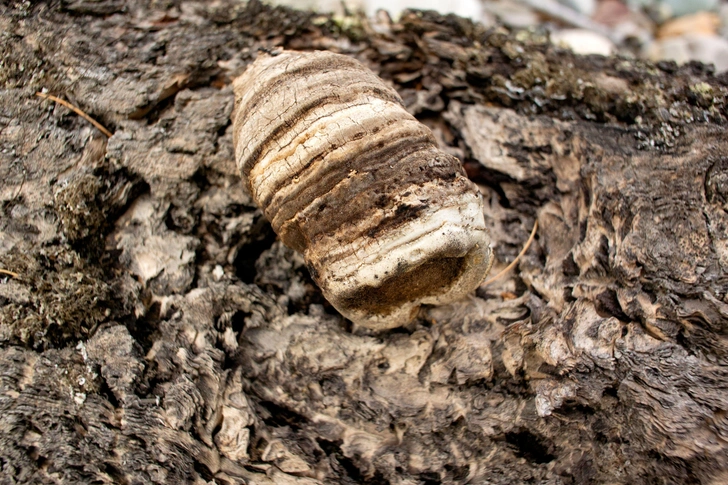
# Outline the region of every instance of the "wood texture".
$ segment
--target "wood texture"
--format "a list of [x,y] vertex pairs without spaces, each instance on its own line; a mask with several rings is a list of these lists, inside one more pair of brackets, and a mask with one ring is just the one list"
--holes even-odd
[[[546,43],[540,33],[485,29],[458,18],[418,12],[372,25],[350,18],[339,20],[241,2],[72,1],[0,4],[0,262],[0,267],[19,276],[0,275],[0,483],[4,484],[380,484],[722,484],[728,482],[728,248],[727,77],[700,65],[648,64],[633,60],[576,56]],[[312,281],[301,255],[282,244],[240,180],[233,148],[233,82],[262,50],[331,50],[356,58],[396,88],[407,109],[430,128],[443,150],[459,158],[483,194],[497,272],[518,254],[537,218],[539,230],[531,248],[509,276],[464,301],[427,310],[405,328],[375,332],[351,326],[325,299]],[[73,103],[115,133],[108,140],[77,115],[33,94],[43,88]]]

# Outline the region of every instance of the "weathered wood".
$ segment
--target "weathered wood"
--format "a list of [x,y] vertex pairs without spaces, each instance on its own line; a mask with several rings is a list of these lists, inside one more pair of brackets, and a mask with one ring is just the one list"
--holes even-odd
[[[486,30],[458,18],[411,12],[395,24],[369,25],[237,2],[129,2],[76,0],[0,6],[2,29],[0,83],[0,268],[19,275],[0,275],[0,483],[468,483],[724,483],[728,478],[728,276],[728,140],[725,134],[728,79],[700,65],[652,65],[628,59],[579,58],[547,44],[541,34]],[[280,244],[240,183],[232,155],[230,83],[262,48],[328,49],[354,56],[393,83],[412,113],[432,128],[445,150],[459,157],[484,194],[498,272],[517,254],[538,219],[538,238],[513,273],[461,303],[427,310],[406,329],[378,333],[350,326],[325,302],[307,274],[301,257]],[[33,95],[43,88],[72,102],[115,133],[109,140],[68,109]]]

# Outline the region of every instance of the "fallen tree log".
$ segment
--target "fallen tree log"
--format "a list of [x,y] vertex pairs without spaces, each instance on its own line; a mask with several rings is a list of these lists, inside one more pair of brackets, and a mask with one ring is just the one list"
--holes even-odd
[[[486,29],[456,17],[410,11],[397,22],[341,19],[266,7],[256,2],[142,2],[74,0],[2,7],[0,116],[0,483],[494,483],[724,483],[728,478],[728,139],[726,135],[728,77],[701,65],[652,64],[625,58],[578,57],[549,44],[543,33]],[[262,49],[328,49],[358,58],[398,89],[410,111],[433,129],[445,150],[458,156],[484,195],[498,271],[514,259],[538,220],[537,238],[513,271],[459,304],[427,309],[407,328],[377,333],[350,325],[322,298],[297,254],[281,245],[241,184],[232,156],[232,81]],[[68,100],[114,133],[109,139],[74,112],[34,93],[44,91]]]

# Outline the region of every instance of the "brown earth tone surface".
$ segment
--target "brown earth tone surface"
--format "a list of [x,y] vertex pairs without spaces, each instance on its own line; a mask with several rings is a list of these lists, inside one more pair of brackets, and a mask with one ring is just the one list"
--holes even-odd
[[[408,12],[396,23],[331,18],[241,2],[74,1],[0,4],[0,269],[18,274],[0,274],[0,483],[435,484],[439,483],[542,484],[721,484],[728,481],[728,113],[728,79],[701,65],[652,64],[628,59],[576,56],[548,44],[542,33],[486,29],[456,17]],[[433,129],[445,150],[459,157],[484,194],[498,272],[519,253],[537,219],[537,239],[512,273],[461,303],[426,310],[407,328],[377,333],[350,325],[328,305],[311,281],[300,256],[281,245],[241,184],[232,155],[232,81],[262,49],[326,49],[356,57],[397,88],[410,111]],[[114,132],[109,139],[68,109],[34,95],[44,89],[76,105]]]

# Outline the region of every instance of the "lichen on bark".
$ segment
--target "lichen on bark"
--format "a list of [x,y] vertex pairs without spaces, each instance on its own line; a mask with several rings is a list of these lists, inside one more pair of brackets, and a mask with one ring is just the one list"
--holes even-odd
[[[726,346],[728,245],[726,108],[727,78],[702,65],[651,64],[627,59],[575,56],[547,43],[542,33],[487,29],[452,16],[410,11],[397,22],[349,22],[247,2],[135,2],[74,0],[0,5],[3,32],[0,111],[0,268],[19,276],[0,275],[0,483],[485,483],[723,483],[728,475]],[[486,199],[486,221],[495,243],[496,272],[515,257],[538,219],[537,239],[512,273],[463,302],[425,310],[413,324],[401,330],[371,332],[348,324],[320,295],[300,257],[280,244],[239,180],[232,150],[230,83],[261,50],[326,49],[357,57],[395,87],[409,109],[433,130],[445,151],[459,157]],[[34,95],[43,89],[65,98],[114,131],[108,141],[74,113]]]

